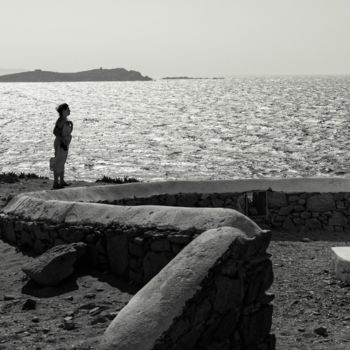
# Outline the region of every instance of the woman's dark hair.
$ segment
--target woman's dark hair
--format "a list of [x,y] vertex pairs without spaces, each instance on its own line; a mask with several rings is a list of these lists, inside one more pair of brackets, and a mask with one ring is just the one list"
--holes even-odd
[[61,118],[62,115],[62,112],[68,108],[69,108],[68,104],[66,103],[62,103],[64,104],[60,104],[57,108],[56,106],[56,110]]

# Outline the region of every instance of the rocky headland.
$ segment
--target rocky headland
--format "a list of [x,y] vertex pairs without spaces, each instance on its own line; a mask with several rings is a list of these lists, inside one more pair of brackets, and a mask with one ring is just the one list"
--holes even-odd
[[64,73],[48,71],[44,71],[39,69],[20,73],[10,74],[0,76],[0,82],[69,82],[92,81],[149,81],[153,80],[149,76],[144,76],[139,72],[131,70],[129,71],[123,68],[107,69],[100,68],[91,70],[69,73]]

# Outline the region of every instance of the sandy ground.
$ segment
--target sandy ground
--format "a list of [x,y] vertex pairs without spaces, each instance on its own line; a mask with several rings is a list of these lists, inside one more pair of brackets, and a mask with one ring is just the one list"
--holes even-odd
[[[82,267],[61,288],[39,288],[29,283],[21,269],[24,264],[32,258],[23,254],[0,240],[0,349],[95,349],[99,338],[110,321],[127,302],[136,291],[134,286],[97,271],[88,271]],[[350,349],[350,287],[334,279],[332,275],[331,254],[330,247],[337,246],[350,245],[350,233],[320,233],[308,234],[304,233],[290,234],[274,230],[272,241],[269,248],[274,266],[275,280],[270,292],[275,294],[272,332],[277,336],[277,349],[298,350],[316,349],[341,350]],[[8,196],[24,191],[28,191],[51,188],[51,180],[22,180],[18,183],[10,184],[0,183],[0,207],[4,205]],[[27,299],[36,300],[36,307],[32,310],[21,310]],[[74,323],[74,329],[64,329],[64,317],[71,317]],[[73,185],[82,185],[86,183],[80,182]],[[323,327],[318,333],[314,330]]]
[[[57,288],[40,288],[30,283],[20,268],[33,258],[23,254],[0,239],[0,349],[94,349],[98,343],[98,339],[119,310],[124,307],[136,291],[135,287],[121,280],[117,280],[110,275],[102,272],[89,270],[81,265],[75,275],[70,278],[61,286]],[[18,183],[8,184],[0,183],[0,208],[4,205],[9,195],[14,195],[22,191],[30,191],[44,189],[49,189],[53,186],[50,180],[22,180]],[[36,307],[32,310],[21,310],[27,299],[36,300]],[[74,329],[65,329],[65,317],[71,317],[74,324]],[[94,185],[81,182],[75,182],[73,186]]]

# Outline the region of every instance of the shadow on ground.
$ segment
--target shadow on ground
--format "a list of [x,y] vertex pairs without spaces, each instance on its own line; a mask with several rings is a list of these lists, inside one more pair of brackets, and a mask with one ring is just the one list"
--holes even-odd
[[271,241],[292,241],[296,242],[299,241],[303,242],[314,241],[340,242],[350,242],[350,232],[319,231],[305,232],[307,231],[294,232],[286,231],[279,229],[271,229],[272,235]]
[[22,293],[25,294],[40,298],[50,298],[71,292],[80,288],[79,287],[77,280],[81,277],[89,275],[97,279],[101,282],[108,283],[111,287],[115,288],[124,293],[135,294],[140,288],[138,285],[132,284],[124,278],[118,278],[108,271],[100,271],[93,267],[83,260],[75,266],[75,272],[70,276],[56,286],[48,286],[44,287],[39,285],[32,280],[28,280],[22,289]]

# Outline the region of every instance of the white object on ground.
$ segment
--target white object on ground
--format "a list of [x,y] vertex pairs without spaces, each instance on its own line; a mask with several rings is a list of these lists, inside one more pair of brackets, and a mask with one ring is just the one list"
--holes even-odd
[[331,248],[333,253],[333,262],[335,277],[349,284],[350,284],[350,246],[345,246],[343,247],[333,247]]

